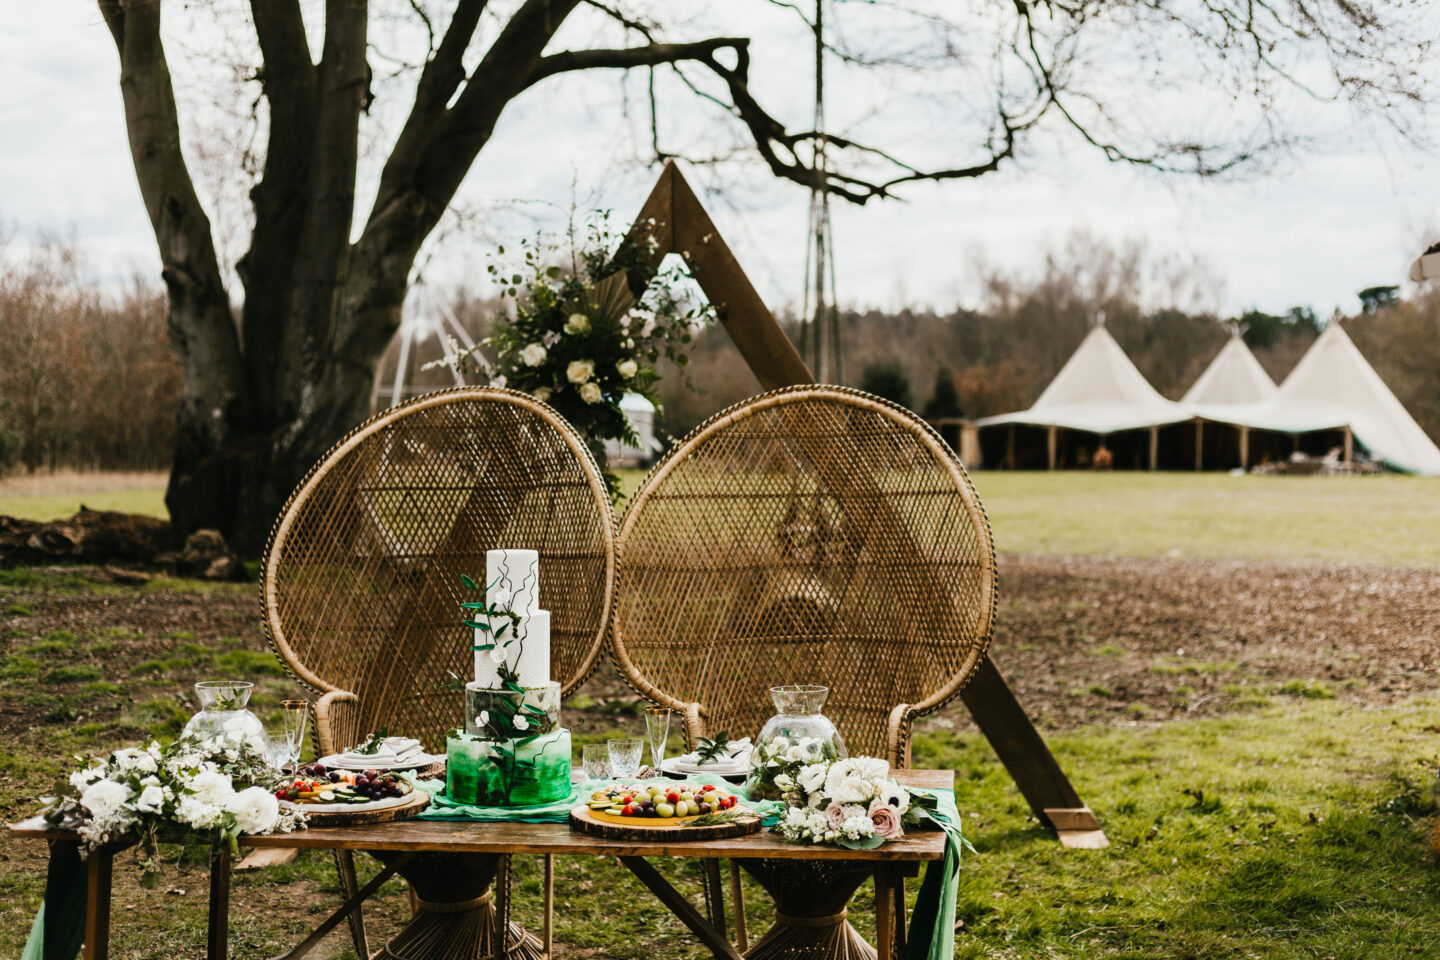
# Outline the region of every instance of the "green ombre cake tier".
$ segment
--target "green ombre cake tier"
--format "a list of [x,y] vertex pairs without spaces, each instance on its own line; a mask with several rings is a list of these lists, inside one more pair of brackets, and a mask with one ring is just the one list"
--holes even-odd
[[556,802],[571,794],[571,738],[568,729],[561,728],[533,739],[491,741],[468,734],[452,735],[447,741],[447,779],[446,796],[453,802],[479,806],[502,807],[521,807]]
[[[534,734],[547,734],[558,727],[561,704],[561,686],[557,681],[540,686],[524,688],[516,704],[517,694],[509,690],[483,687],[476,683],[468,684],[465,689],[466,707],[466,733],[483,739],[498,740],[527,737]],[[517,717],[522,719],[523,729],[516,722]]]

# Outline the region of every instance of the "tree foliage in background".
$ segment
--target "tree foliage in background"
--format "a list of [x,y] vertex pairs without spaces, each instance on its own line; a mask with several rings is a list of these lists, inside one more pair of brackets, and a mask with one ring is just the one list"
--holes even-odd
[[956,389],[955,375],[949,366],[942,365],[937,368],[930,398],[925,404],[923,415],[927,418],[961,417],[965,415],[960,392]]
[[913,393],[908,366],[902,361],[896,358],[888,358],[865,364],[862,370],[859,388],[908,409],[913,406]]
[[[830,58],[869,91],[895,89],[954,118],[943,141],[920,129],[925,146],[906,156],[885,127],[880,141],[821,133],[783,119],[764,102],[792,85],[777,64],[754,59],[749,39],[722,30],[761,11],[804,17],[803,4],[713,4],[626,0],[394,0],[327,0],[303,9],[300,0],[261,0],[203,5],[224,20],[220,32],[255,111],[233,169],[252,177],[249,249],[234,266],[245,292],[238,325],[208,213],[194,184],[161,27],[162,10],[184,9],[163,0],[97,0],[120,59],[120,88],[139,189],[156,237],[169,301],[169,325],[185,383],[167,505],[181,531],[217,527],[243,551],[257,553],[277,512],[303,473],[366,413],[377,360],[396,329],[418,252],[437,227],[511,102],[555,92],[558,77],[582,71],[641,71],[648,80],[651,154],[658,159],[683,141],[702,162],[756,156],[773,175],[859,202],[892,195],[909,182],[981,177],[1024,152],[1035,135],[1060,135],[1088,144],[1115,162],[1208,175],[1233,169],[1294,138],[1288,118],[1297,97],[1350,100],[1400,123],[1429,93],[1416,64],[1426,45],[1409,28],[1413,8],[1396,0],[1319,0],[1307,5],[1256,6],[1243,0],[1125,2],[1102,5],[959,5],[931,0],[835,3]],[[1223,137],[1200,136],[1206,125],[1174,106],[1177,94],[1216,90],[1234,97]],[[370,210],[355,210],[362,143],[388,143]],[[411,104],[393,130],[371,121],[381,96]],[[704,116],[700,138],[674,136],[663,118]],[[875,123],[905,114],[864,105]],[[220,91],[193,91],[193,100],[220,101]],[[813,159],[821,143],[830,157],[822,168]]]
[[74,245],[42,239],[27,256],[0,256],[0,437],[0,473],[10,461],[31,470],[69,467],[85,469],[154,470],[168,465],[173,451],[174,411],[181,389],[178,366],[167,345],[164,294],[139,280],[122,294],[107,296],[94,292]]

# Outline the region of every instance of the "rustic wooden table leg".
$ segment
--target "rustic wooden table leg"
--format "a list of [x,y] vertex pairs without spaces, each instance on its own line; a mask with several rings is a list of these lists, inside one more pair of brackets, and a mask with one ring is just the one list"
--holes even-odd
[[634,873],[671,911],[683,923],[688,927],[719,960],[743,960],[742,956],[722,933],[708,922],[679,891],[669,884],[650,863],[641,856],[620,856],[619,861]]
[[[347,900],[357,895],[359,886],[355,869],[353,851],[337,849],[333,851],[338,874],[341,880],[342,895]],[[362,911],[357,908],[347,918],[357,957],[367,959],[370,955]]]
[[210,862],[207,960],[226,960],[228,948],[228,925],[230,885],[232,864],[228,842],[222,841],[212,846]]
[[87,902],[84,943],[84,960],[108,960],[109,923],[112,887],[113,851],[103,847],[89,853],[87,868]]
[[892,887],[894,894],[894,906],[893,913],[895,936],[895,957],[899,958],[904,957],[907,947],[907,931],[905,881],[904,874],[897,872]]
[[892,921],[894,904],[892,887],[893,881],[887,866],[881,865],[876,868],[874,876],[874,901],[876,921],[876,945],[878,960],[891,960],[893,944],[893,934]]
[[735,942],[741,952],[748,950],[748,936],[739,863],[732,858],[729,862],[731,894],[734,912]]
[[703,862],[707,917],[709,921],[723,936],[726,931],[724,896],[724,887],[721,876],[719,860],[715,858],[707,858]]
[[554,895],[554,859],[552,855],[546,854],[543,859],[544,873],[544,895],[542,933],[542,946],[547,960],[553,956],[553,917]]

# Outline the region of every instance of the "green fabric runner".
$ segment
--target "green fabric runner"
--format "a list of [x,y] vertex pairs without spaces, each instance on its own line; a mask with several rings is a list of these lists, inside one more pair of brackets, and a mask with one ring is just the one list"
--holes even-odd
[[86,889],[86,867],[75,844],[52,841],[44,900],[35,920],[20,960],[71,960],[79,954],[84,937],[87,896]]
[[444,796],[445,780],[411,781],[431,795],[431,805],[415,819],[434,820],[492,822],[567,823],[570,810],[580,802],[579,787],[574,788],[569,796],[553,803],[524,807],[484,807],[458,803],[450,800]]
[[961,821],[953,790],[931,790],[911,787],[907,788],[911,794],[922,794],[937,799],[938,809],[927,812],[929,819],[946,833],[944,859],[929,863],[911,916],[909,937],[907,941],[906,960],[949,960],[953,957],[955,915],[961,853],[964,848],[972,849],[961,833]]

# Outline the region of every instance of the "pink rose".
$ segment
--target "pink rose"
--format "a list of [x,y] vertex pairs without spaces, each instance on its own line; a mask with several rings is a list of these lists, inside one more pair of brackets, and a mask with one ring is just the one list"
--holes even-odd
[[880,799],[876,799],[871,803],[868,814],[874,826],[875,835],[887,841],[900,838],[903,834],[900,816],[895,807],[891,806]]
[[843,825],[847,817],[843,807],[840,803],[832,801],[824,812],[829,824],[836,829],[840,829]]

